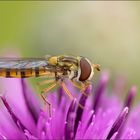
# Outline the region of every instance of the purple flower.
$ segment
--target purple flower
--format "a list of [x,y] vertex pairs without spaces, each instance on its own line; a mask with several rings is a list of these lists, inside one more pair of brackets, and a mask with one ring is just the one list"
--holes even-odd
[[1,96],[0,113],[0,139],[30,139],[28,140],[37,139],[89,139],[140,139],[140,117],[139,119],[140,111],[140,105],[133,107],[132,106],[136,92],[136,87],[133,86],[128,93],[124,102],[120,98],[119,96],[124,96],[117,93],[115,89],[110,92],[107,89],[107,85],[109,77],[107,73],[103,73],[97,85],[93,89],[91,85],[85,89],[85,95],[73,87],[70,82],[66,81],[67,86],[75,98],[71,101],[64,92],[62,88],[59,89],[47,94],[47,98],[50,102],[52,104],[51,109],[51,118],[48,113],[48,108],[44,111],[43,107],[43,103],[37,95],[33,93],[26,83],[23,79],[5,79],[1,80],[1,85],[3,82],[3,86],[5,94]]

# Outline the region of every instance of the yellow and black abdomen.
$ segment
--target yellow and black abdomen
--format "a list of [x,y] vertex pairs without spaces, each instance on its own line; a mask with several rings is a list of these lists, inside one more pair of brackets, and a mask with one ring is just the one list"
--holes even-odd
[[47,72],[46,69],[43,67],[34,67],[36,68],[25,69],[21,69],[7,68],[1,68],[0,71],[0,77],[13,78],[21,78],[36,77],[43,76],[48,74],[48,70]]
[[0,58],[0,77],[13,78],[21,78],[36,77],[45,75],[49,72],[48,69],[48,63],[45,59],[39,58],[29,58],[23,59],[19,58],[21,59],[13,58]]

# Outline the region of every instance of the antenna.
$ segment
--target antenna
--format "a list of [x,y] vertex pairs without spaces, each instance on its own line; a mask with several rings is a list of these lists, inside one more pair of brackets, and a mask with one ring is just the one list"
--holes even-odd
[[99,71],[100,71],[100,65],[98,64],[93,64],[93,68]]

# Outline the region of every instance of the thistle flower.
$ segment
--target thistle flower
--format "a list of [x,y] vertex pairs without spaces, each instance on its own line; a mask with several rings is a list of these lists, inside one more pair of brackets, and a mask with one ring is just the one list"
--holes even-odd
[[[23,79],[2,79],[6,89],[6,94],[0,97],[2,102],[0,108],[0,139],[58,139],[140,139],[140,118],[139,120],[140,110],[139,105],[132,108],[132,104],[136,93],[136,87],[133,86],[130,90],[124,102],[120,100],[118,95],[114,91],[111,93],[107,91],[107,87],[108,77],[107,73],[103,73],[97,85],[93,90],[91,86],[87,87],[84,94],[76,90],[68,81],[67,84],[68,88],[72,93],[75,98],[73,101],[69,100],[60,86],[60,89],[51,93],[47,93],[48,95],[48,100],[52,103],[51,112],[51,118],[47,112],[47,107],[45,112],[43,109],[43,107],[38,97],[31,90]],[[82,110],[81,105],[83,108]]]

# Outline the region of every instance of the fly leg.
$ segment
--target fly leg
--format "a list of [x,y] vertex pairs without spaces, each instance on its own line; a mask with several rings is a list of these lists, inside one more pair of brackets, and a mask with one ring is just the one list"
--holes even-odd
[[[71,100],[75,99],[74,98],[73,96],[67,88],[64,82],[62,82],[61,85],[66,94],[68,95]],[[84,108],[79,102],[78,105],[81,109],[85,109]],[[84,94],[84,93],[83,92],[83,94]],[[86,93],[85,92],[85,94],[86,94]]]
[[[90,85],[91,85],[91,83],[87,81],[88,82],[80,82],[80,83],[73,81],[71,81],[72,83],[75,87],[80,89],[80,93],[82,93],[85,97],[86,95],[86,99],[89,95],[85,92],[87,87]],[[84,106],[79,103],[78,102],[78,106],[82,109],[84,109]]]
[[44,111],[48,105],[48,110],[50,118],[51,116],[51,105],[47,99],[46,98],[45,94],[47,93],[54,88],[57,84],[55,80],[53,79],[49,79],[51,80],[45,80],[43,81],[38,83],[37,85],[40,87],[42,85],[43,85],[47,84],[45,85],[50,84],[48,87],[42,90],[40,95],[43,100],[45,105],[44,106]]
[[51,103],[50,105],[49,101],[47,101],[45,94],[47,93],[57,85],[57,83],[55,82],[46,88],[42,90],[41,95],[42,98],[45,104],[44,109],[46,109],[47,104],[48,106],[49,115],[51,118]]
[[80,93],[84,94],[86,96],[88,95],[84,92],[83,92],[86,88],[85,84],[81,82],[82,83],[79,83],[75,81],[71,80],[71,82],[73,85],[75,87],[79,89],[80,89]]
[[41,97],[43,100],[45,105],[44,108],[44,112],[46,109],[47,104],[48,106],[48,111],[50,118],[51,116],[51,104],[50,104],[48,100],[47,102],[47,100],[43,93],[41,93]]
[[74,97],[73,96],[67,88],[64,82],[62,81],[60,85],[61,85],[66,94],[68,95],[71,100],[73,100]]
[[57,84],[57,83],[58,82],[54,81],[50,84],[52,85],[50,85],[46,88],[41,91],[41,93],[46,93],[53,89]]
[[86,88],[90,86],[91,84],[91,83],[87,81],[88,82],[81,82],[82,86],[81,92],[86,96],[88,96],[85,92]]
[[[47,73],[45,76],[45,80],[43,80],[37,83],[38,86],[42,86],[43,85],[52,83],[54,80],[54,79],[51,79],[53,78],[55,77],[55,74],[53,73]],[[50,79],[47,79],[46,81],[46,76],[49,78],[52,78]],[[43,76],[42,78],[44,78]]]
[[70,81],[73,85],[75,87],[81,90],[82,89],[82,85],[77,82],[73,81],[75,80],[70,80]]
[[54,79],[46,79],[48,80],[44,80],[37,83],[38,86],[41,86],[49,84],[54,82]]

